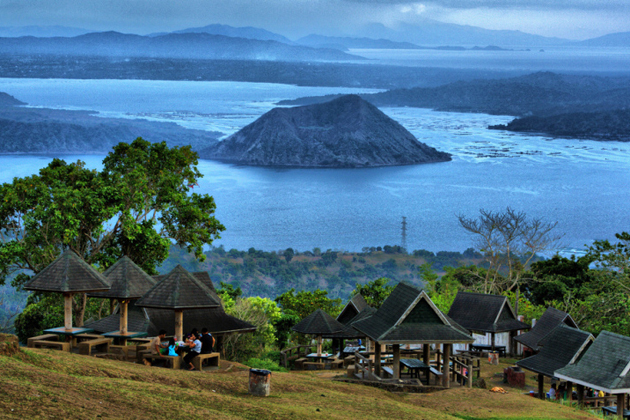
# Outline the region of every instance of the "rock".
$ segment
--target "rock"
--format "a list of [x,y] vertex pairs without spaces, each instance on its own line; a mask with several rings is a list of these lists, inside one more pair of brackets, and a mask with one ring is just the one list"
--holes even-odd
[[275,108],[228,138],[201,151],[199,157],[233,163],[257,166],[342,168],[389,166],[450,161],[452,157],[447,153],[441,152],[420,142],[407,130],[371,104],[356,95],[346,95],[328,102],[291,108]]

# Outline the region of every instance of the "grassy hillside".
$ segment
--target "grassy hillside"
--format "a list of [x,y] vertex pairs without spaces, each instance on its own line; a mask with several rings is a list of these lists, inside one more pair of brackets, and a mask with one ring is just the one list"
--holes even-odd
[[[248,394],[248,370],[244,366],[223,361],[219,372],[193,372],[173,370],[70,354],[52,350],[24,349],[14,355],[0,355],[0,376],[3,382],[0,397],[0,418],[162,418],[273,419],[350,418],[373,419],[395,418],[428,419],[593,419],[597,416],[559,404],[540,401],[525,395],[522,390],[511,390],[506,394],[497,394],[484,389],[455,389],[427,394],[393,393],[370,387],[333,381],[330,377],[343,372],[273,373],[271,380],[271,396],[266,398],[254,397]],[[483,374],[492,376],[492,370]]]

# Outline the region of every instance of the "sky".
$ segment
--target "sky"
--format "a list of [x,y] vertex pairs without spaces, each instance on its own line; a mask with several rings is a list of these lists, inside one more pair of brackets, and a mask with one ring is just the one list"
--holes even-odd
[[121,32],[143,34],[169,31],[218,23],[236,26],[255,26],[279,33],[293,39],[312,33],[328,35],[352,35],[352,31],[368,23],[377,22],[393,28],[399,22],[420,24],[427,19],[491,29],[518,30],[534,34],[579,40],[601,36],[609,33],[630,31],[630,0],[439,0],[423,2],[392,0],[0,0],[0,27],[61,25],[97,31],[114,30]]

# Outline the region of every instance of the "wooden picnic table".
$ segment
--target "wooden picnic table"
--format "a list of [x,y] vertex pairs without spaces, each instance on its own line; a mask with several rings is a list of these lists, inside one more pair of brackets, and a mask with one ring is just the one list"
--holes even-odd
[[426,365],[422,360],[416,359],[410,359],[404,358],[406,359],[400,359],[401,372],[403,368],[407,368],[412,378],[419,378],[419,374],[421,371],[424,372],[428,384],[430,372],[430,366]]
[[[602,412],[604,416],[609,415],[617,415],[617,407],[615,406],[604,406],[606,407],[602,407]],[[630,418],[630,410],[623,409],[623,417],[626,418]]]
[[470,350],[474,352],[475,351],[477,351],[481,353],[486,352],[490,352],[494,351],[499,352],[500,356],[505,357],[506,353],[506,346],[504,345],[495,345],[493,351],[493,347],[492,345],[480,344],[470,344]]
[[307,358],[312,359],[317,362],[321,361],[321,362],[332,359],[335,355],[331,353],[322,353],[318,355],[317,353],[311,353],[306,355]]

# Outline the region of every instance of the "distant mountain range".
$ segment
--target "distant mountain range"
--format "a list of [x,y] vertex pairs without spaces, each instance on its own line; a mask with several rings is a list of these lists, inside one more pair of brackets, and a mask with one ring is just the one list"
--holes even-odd
[[329,102],[313,105],[291,108],[275,108],[231,136],[200,152],[200,157],[245,165],[287,167],[364,167],[389,166],[450,161],[450,155],[419,142],[410,132],[372,105],[356,95],[346,95]]
[[622,32],[620,33],[616,33],[610,34],[595,38],[582,41],[577,44],[582,46],[599,47],[630,47],[630,32]]
[[202,27],[190,28],[171,32],[174,33],[206,33],[214,35],[220,35],[232,37],[261,40],[265,41],[267,40],[279,42],[291,45],[295,43],[294,42],[282,35],[265,30],[266,29],[251,27],[233,27],[228,25],[216,24],[213,24]]
[[115,32],[102,32],[82,35],[68,38],[64,37],[42,38],[27,37],[15,38],[0,38],[0,54],[31,55],[58,55],[124,57],[149,57],[191,59],[228,59],[251,60],[292,61],[339,61],[359,60],[363,58],[332,49],[320,49],[303,46],[290,45],[274,41],[265,41],[253,39],[238,38],[202,33],[192,33],[170,34],[152,37],[126,34]]

